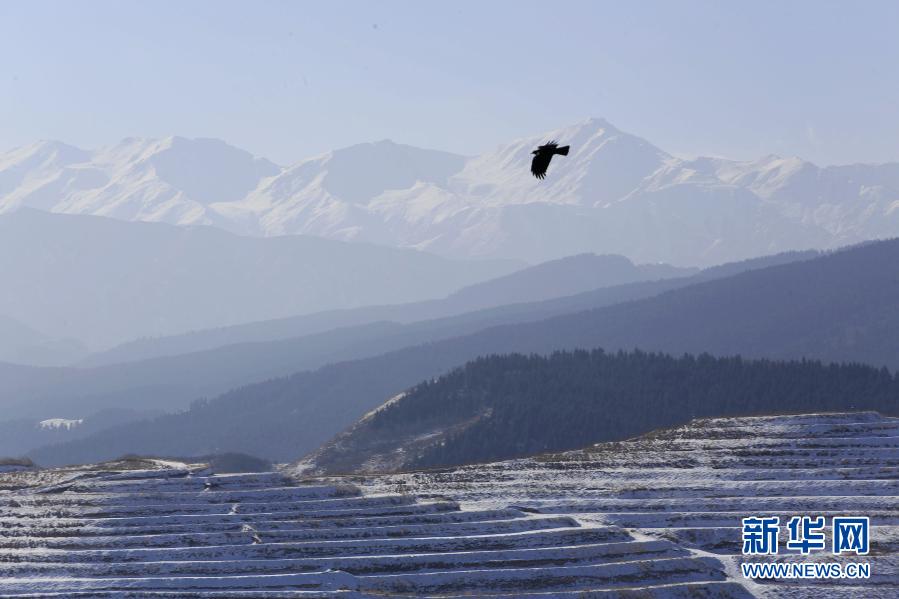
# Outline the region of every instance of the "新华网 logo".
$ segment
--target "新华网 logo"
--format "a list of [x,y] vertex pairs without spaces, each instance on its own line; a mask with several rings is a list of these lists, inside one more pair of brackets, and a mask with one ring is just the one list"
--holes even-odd
[[[862,562],[831,561],[827,562],[805,562],[769,563],[747,562],[741,564],[744,576],[750,578],[784,579],[795,578],[846,578],[865,579],[870,577],[870,564]],[[870,522],[868,517],[854,516],[850,517],[833,517],[831,521],[831,553],[836,556],[857,555],[868,555],[870,548]],[[742,554],[748,556],[778,555],[779,549],[781,522],[778,516],[762,517],[755,516],[742,518]],[[824,516],[793,516],[786,524],[786,548],[804,555],[827,549],[826,522]]]

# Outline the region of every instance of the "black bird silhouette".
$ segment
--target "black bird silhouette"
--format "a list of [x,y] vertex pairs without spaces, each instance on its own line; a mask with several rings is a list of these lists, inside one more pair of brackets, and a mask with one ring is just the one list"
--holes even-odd
[[531,171],[534,176],[539,179],[544,179],[549,165],[553,155],[557,154],[567,156],[569,151],[570,146],[566,146],[558,147],[557,141],[552,141],[539,147],[531,153],[534,155],[531,166]]

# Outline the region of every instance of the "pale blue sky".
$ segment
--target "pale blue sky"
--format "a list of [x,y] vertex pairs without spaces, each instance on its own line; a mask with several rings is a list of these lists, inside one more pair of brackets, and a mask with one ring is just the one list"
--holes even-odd
[[81,1],[0,0],[0,151],[39,139],[60,139],[86,148],[111,143],[127,136],[216,136],[283,164],[351,143],[387,138],[404,143],[474,154],[513,138],[599,116],[672,152],[750,158],[769,153],[804,156],[821,164],[899,159],[899,2],[751,1],[580,2],[356,1],[299,2],[263,1]]

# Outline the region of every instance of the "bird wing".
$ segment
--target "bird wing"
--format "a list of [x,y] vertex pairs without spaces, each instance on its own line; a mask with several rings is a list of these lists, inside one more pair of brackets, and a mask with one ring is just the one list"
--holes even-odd
[[553,154],[540,152],[535,154],[533,160],[532,159],[531,171],[534,176],[539,179],[544,179]]
[[555,140],[551,140],[551,141],[541,146],[538,146],[538,150],[545,152],[553,152],[557,148],[558,144]]

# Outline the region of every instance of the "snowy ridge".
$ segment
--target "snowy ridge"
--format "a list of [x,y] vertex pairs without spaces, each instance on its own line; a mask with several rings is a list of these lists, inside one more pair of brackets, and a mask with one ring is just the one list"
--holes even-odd
[[[288,473],[214,475],[201,464],[138,460],[92,466],[0,474],[0,592],[1,596],[180,597],[550,597],[817,597],[825,590],[817,583],[754,584],[738,577],[739,519],[748,514],[869,514],[873,523],[871,584],[828,584],[827,593],[850,597],[894,597],[899,586],[899,419],[862,413],[703,420],[622,443],[602,444],[576,452],[446,470],[382,476],[297,480]],[[778,559],[796,559],[788,551]]]

